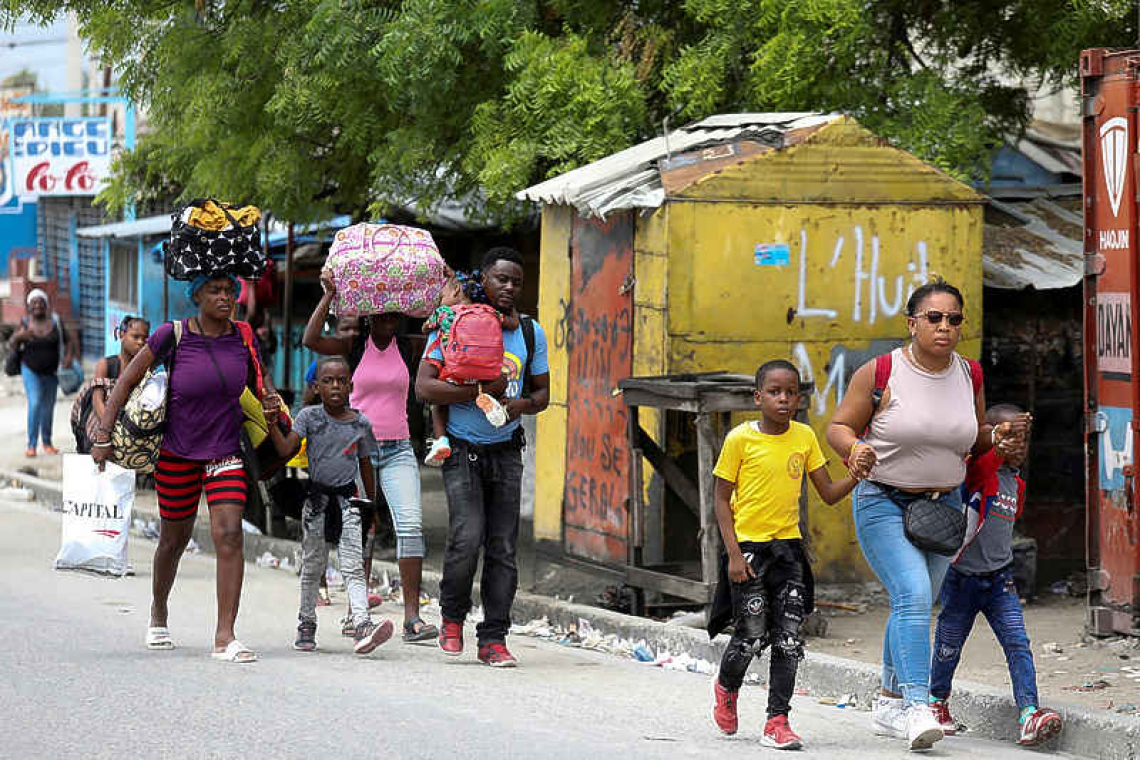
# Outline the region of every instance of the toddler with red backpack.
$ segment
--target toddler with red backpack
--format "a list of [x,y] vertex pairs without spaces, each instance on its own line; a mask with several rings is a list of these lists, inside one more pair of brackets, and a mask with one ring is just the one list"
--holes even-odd
[[[422,327],[424,335],[438,331],[438,338],[429,348],[426,355],[438,347],[443,357],[442,364],[434,359],[425,359],[440,367],[439,379],[456,384],[479,384],[496,380],[502,374],[504,352],[503,331],[517,328],[520,320],[516,313],[506,317],[481,299],[478,273],[453,272],[442,292],[440,305]],[[433,435],[433,443],[425,458],[425,464],[438,468],[451,455],[451,448],[446,429],[448,418],[448,409],[434,404],[431,408]],[[507,422],[507,411],[497,400],[481,391],[475,402],[493,426],[500,427]]]

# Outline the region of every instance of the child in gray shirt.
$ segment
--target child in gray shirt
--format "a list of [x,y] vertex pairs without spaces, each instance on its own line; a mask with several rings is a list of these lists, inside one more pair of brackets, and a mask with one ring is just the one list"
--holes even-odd
[[320,579],[324,574],[328,557],[324,526],[326,510],[334,502],[340,508],[342,527],[338,548],[341,572],[345,579],[354,629],[354,653],[367,654],[391,637],[393,630],[391,621],[372,622],[368,608],[366,579],[363,570],[361,514],[353,499],[358,476],[369,501],[375,498],[374,474],[368,459],[377,449],[369,419],[347,405],[352,386],[349,366],[342,357],[329,357],[318,363],[316,383],[322,404],[304,408],[295,418],[291,432],[286,436],[271,424],[271,436],[281,456],[291,457],[300,449],[302,438],[306,443],[310,475],[310,492],[302,511],[302,557],[299,623],[294,648],[299,651],[316,650],[316,602]]
[[[953,559],[942,588],[942,608],[936,628],[930,685],[931,706],[945,733],[952,734],[959,728],[948,707],[952,681],[964,645],[978,614],[984,615],[1006,655],[1014,697],[1020,712],[1018,744],[1029,746],[1048,741],[1062,731],[1062,719],[1056,711],[1039,706],[1035,667],[1019,598],[1013,575],[1013,526],[1024,502],[1025,484],[1018,473],[1024,454],[1003,458],[995,448],[969,460],[964,488],[968,525],[965,545]],[[1014,421],[1024,413],[1014,405],[998,404],[987,410],[987,421],[993,425]]]

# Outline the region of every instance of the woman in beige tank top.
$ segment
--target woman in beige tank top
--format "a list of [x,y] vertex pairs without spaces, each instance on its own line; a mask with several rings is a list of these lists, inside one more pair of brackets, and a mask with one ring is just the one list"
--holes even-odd
[[985,422],[984,389],[975,393],[969,364],[955,352],[964,319],[962,293],[942,279],[918,288],[908,300],[906,314],[911,343],[892,352],[890,376],[877,408],[873,404],[876,363],[873,359],[856,371],[827,430],[830,446],[847,459],[852,475],[863,479],[852,494],[856,533],[866,560],[890,595],[891,609],[884,638],[882,692],[871,712],[874,732],[906,739],[913,750],[926,749],[944,736],[928,704],[931,655],[929,625],[932,604],[947,569],[950,558],[918,549],[904,535],[902,502],[910,494],[922,494],[961,510],[960,484],[964,481],[966,457],[999,445],[1008,451],[1024,445],[1028,419],[995,428]]

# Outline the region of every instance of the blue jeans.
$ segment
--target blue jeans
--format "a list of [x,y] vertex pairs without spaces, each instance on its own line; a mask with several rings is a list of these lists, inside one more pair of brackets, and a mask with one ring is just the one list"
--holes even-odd
[[[919,550],[905,537],[902,508],[888,497],[878,486],[869,481],[860,481],[854,492],[854,521],[858,540],[867,562],[889,594],[891,608],[884,637],[882,683],[883,689],[896,694],[901,692],[907,705],[928,703],[931,653],[929,626],[932,606],[949,565],[949,557]],[[941,495],[940,501],[962,509],[960,489],[953,489]]]
[[42,436],[42,441],[45,446],[52,446],[52,430],[54,407],[58,383],[56,374],[40,374],[21,364],[21,373],[27,398],[27,448],[34,449]]
[[427,554],[422,524],[421,486],[417,461],[410,440],[378,442],[378,451],[371,459],[374,468],[377,486],[382,492],[389,507],[397,540],[397,559],[412,558],[422,558]]
[[946,577],[943,589],[943,608],[939,616],[935,635],[934,656],[931,668],[931,696],[944,700],[950,695],[953,676],[961,655],[961,651],[979,612],[984,615],[1005,653],[1011,678],[1014,696],[1019,709],[1038,705],[1035,668],[1018,594],[1011,566],[989,576],[968,576],[951,567]]

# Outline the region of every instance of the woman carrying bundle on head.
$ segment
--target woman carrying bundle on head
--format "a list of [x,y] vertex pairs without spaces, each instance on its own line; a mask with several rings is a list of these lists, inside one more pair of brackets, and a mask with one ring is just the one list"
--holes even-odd
[[320,281],[325,293],[311,315],[303,337],[303,345],[322,356],[346,356],[351,374],[350,407],[364,414],[371,423],[377,446],[371,457],[377,489],[388,505],[397,536],[397,560],[403,592],[403,640],[407,643],[432,643],[438,635],[437,627],[423,619],[420,613],[420,595],[423,561],[427,551],[422,524],[422,507],[418,464],[411,444],[406,404],[411,375],[397,333],[402,317],[400,313],[379,313],[360,318],[357,332],[325,336],[322,331],[337,291],[333,276],[323,271]]
[[[187,293],[199,309],[193,318],[159,326],[127,366],[108,399],[93,443],[92,458],[99,464],[113,458],[111,431],[127,398],[152,366],[164,361],[169,371],[169,386],[165,429],[155,472],[161,522],[160,540],[155,551],[152,602],[146,642],[148,649],[172,649],[174,645],[168,627],[168,600],[182,555],[191,536],[201,497],[205,492],[217,560],[217,620],[212,657],[229,662],[254,662],[258,655],[237,640],[234,631],[244,573],[242,519],[248,485],[240,447],[240,436],[244,415],[239,401],[245,387],[254,387],[259,368],[256,362],[257,341],[247,323],[232,322],[237,284],[234,276],[223,274],[199,275],[188,284]],[[268,387],[262,401],[266,419],[275,420],[280,409],[280,398]]]

